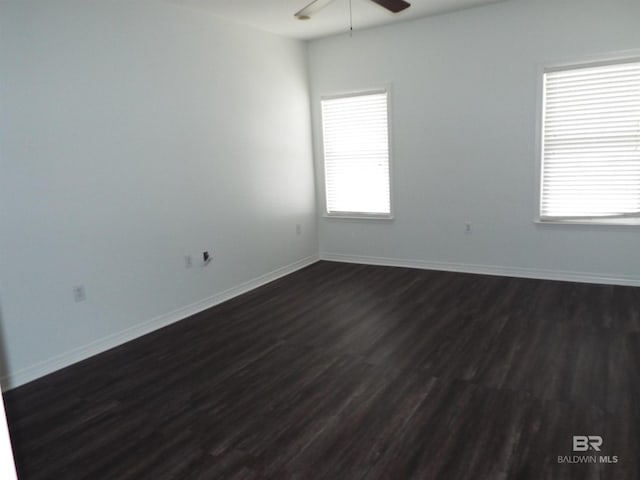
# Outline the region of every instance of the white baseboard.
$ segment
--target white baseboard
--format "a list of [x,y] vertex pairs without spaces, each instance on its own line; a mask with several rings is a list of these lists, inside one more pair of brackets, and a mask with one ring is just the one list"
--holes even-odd
[[100,353],[166,326],[189,317],[195,314],[231,299],[312,264],[319,260],[319,256],[316,254],[280,268],[234,287],[196,302],[111,335],[101,338],[86,345],[66,352],[56,356],[0,378],[0,384],[3,390],[9,390]]
[[526,268],[444,262],[432,262],[420,260],[337,254],[322,251],[319,255],[313,255],[206,298],[194,303],[157,317],[122,331],[97,340],[86,345],[61,354],[0,378],[0,384],[3,390],[14,388],[149,333],[219,304],[321,260],[373,265],[402,267],[467,273],[588,283],[630,286],[640,286],[640,277],[610,275]]
[[444,262],[432,262],[419,260],[337,254],[325,252],[320,252],[320,260],[373,265],[403,267],[431,270],[493,275],[512,277],[600,284],[630,286],[640,286],[640,276],[628,276],[608,275],[578,272],[513,267],[456,263]]

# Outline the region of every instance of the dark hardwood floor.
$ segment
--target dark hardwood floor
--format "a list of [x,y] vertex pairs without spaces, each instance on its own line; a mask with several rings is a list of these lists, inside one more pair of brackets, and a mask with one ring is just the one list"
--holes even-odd
[[[190,318],[6,393],[6,406],[21,480],[182,479],[475,479],[640,479],[640,288],[594,285],[321,262]],[[602,436],[601,451],[573,452],[573,435]],[[558,457],[594,457],[599,463],[558,463]],[[618,463],[602,463],[602,455]]]

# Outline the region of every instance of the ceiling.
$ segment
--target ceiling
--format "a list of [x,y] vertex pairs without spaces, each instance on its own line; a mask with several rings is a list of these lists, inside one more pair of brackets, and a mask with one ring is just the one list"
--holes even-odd
[[[280,35],[301,39],[311,39],[349,31],[349,0],[336,0],[308,20],[301,21],[294,17],[294,13],[307,5],[312,0],[168,0],[172,3],[208,11],[215,15],[234,22],[248,25]],[[412,5],[407,9],[396,14],[390,12],[369,0],[351,0],[354,30],[449,12],[492,3],[504,0],[409,0]]]

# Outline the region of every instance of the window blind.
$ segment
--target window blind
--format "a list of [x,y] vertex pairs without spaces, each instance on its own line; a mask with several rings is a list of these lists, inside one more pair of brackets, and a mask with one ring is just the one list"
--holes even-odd
[[591,218],[637,216],[640,212],[640,61],[546,72],[544,76],[543,137],[541,197],[541,218]]
[[327,214],[346,214],[379,215],[387,216],[391,214],[390,195],[389,143],[387,101],[387,91],[332,98],[326,98],[321,100]]

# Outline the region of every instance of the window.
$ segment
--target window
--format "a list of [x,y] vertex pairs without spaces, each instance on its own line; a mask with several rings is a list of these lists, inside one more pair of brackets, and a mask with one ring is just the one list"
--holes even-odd
[[596,64],[546,71],[544,77],[542,143],[542,163],[540,217],[542,221],[584,221],[598,223],[636,223],[640,216],[640,60],[621,63]]
[[326,198],[326,207],[327,215],[391,218],[388,110],[388,96],[386,90],[338,97],[323,98],[321,102]]

